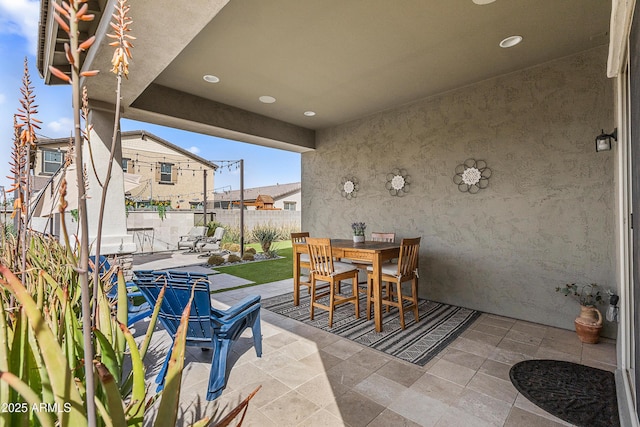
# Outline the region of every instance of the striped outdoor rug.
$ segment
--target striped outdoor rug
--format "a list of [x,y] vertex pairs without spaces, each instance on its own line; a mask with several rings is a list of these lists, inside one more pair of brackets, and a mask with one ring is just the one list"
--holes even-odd
[[393,309],[383,315],[383,331],[379,333],[375,331],[373,320],[366,321],[366,299],[363,295],[360,300],[360,317],[356,319],[353,304],[345,304],[337,307],[334,313],[333,328],[328,328],[328,310],[315,309],[315,320],[309,320],[310,308],[310,296],[302,292],[299,306],[293,306],[293,294],[289,293],[262,300],[262,307],[268,310],[330,332],[412,363],[423,366],[455,339],[480,316],[481,312],[426,300],[419,300],[419,309],[420,321],[416,323],[412,312],[405,312],[405,331],[400,328],[398,309]]

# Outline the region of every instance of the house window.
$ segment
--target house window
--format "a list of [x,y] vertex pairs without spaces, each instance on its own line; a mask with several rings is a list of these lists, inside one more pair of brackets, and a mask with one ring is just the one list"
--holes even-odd
[[159,183],[171,184],[176,182],[176,171],[172,163],[160,163],[158,168],[156,177]]
[[64,152],[55,150],[43,150],[43,155],[42,174],[52,175],[63,165],[64,157]]
[[123,158],[122,161],[122,168],[123,172],[128,173],[129,171],[129,163],[131,159],[127,158]]
[[296,211],[296,202],[291,202],[285,201],[284,204],[284,210]]

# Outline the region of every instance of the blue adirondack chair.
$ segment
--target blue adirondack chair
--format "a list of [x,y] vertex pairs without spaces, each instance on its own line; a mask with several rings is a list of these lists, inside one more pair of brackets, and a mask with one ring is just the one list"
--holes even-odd
[[[137,322],[151,315],[153,311],[153,307],[146,301],[141,304],[135,305],[134,300],[135,297],[143,297],[143,294],[139,291],[134,291],[135,285],[133,282],[126,282],[128,301],[128,313],[127,326],[130,327]],[[99,258],[98,270],[100,275],[110,274],[111,287],[107,293],[107,297],[111,299],[117,299],[117,275],[111,271],[112,267],[106,257],[101,254]],[[89,269],[91,274],[94,270],[95,262],[95,256],[90,256]]]
[[[209,281],[196,274],[191,276],[180,275],[172,277],[171,273],[153,271],[153,280],[147,275],[140,275],[135,272],[134,282],[150,304],[154,306],[161,290],[166,282],[166,289],[158,318],[174,341],[182,314],[187,304],[193,288],[194,297],[191,307],[186,341],[186,345],[213,349],[207,400],[213,400],[220,396],[226,385],[227,379],[226,371],[231,344],[248,328],[252,329],[254,347],[258,357],[262,356],[262,339],[260,321],[260,295],[250,296],[227,310],[214,309],[211,305],[209,286]],[[157,391],[162,391],[173,346],[173,341],[156,381],[158,385]]]

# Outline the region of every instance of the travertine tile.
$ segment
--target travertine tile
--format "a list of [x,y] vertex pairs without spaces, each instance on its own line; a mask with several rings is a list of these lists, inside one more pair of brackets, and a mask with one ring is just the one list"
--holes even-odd
[[324,347],[323,350],[328,353],[345,360],[352,356],[363,349],[361,345],[345,339],[341,339],[333,343]]
[[496,360],[487,359],[479,369],[478,371],[483,373],[506,381],[510,381],[509,373],[512,365],[495,361]]
[[480,356],[453,348],[449,348],[442,352],[441,359],[446,360],[459,365],[472,369],[476,370],[483,364],[486,359],[485,357]]
[[521,332],[534,337],[542,338],[546,336],[548,328],[546,326],[521,320],[517,320],[511,328],[512,331],[516,331]]
[[513,407],[503,426],[505,427],[562,427],[563,425],[552,420],[516,407]]
[[391,427],[389,426],[398,427],[419,427],[420,424],[410,420],[391,410],[386,409],[376,417],[367,427]]
[[519,353],[528,356],[533,356],[538,349],[538,345],[533,345],[505,338],[498,344],[498,348],[501,349],[508,350],[515,353]]
[[376,373],[399,383],[409,388],[417,379],[421,377],[425,373],[419,367],[399,360],[391,360],[376,371]]
[[453,348],[470,353],[475,354],[482,357],[488,357],[492,354],[495,349],[495,344],[491,344],[483,342],[476,341],[465,337],[459,337],[448,347]]
[[343,361],[329,370],[326,375],[332,383],[342,384],[347,387],[351,388],[373,373],[373,371],[367,368],[358,365],[348,361]]
[[505,336],[505,338],[515,341],[538,346],[542,341],[543,337],[529,334],[529,333],[512,329]]
[[386,407],[408,388],[378,374],[374,373],[366,378],[355,386],[353,390]]
[[324,407],[336,401],[343,394],[350,390],[350,388],[344,385],[334,381],[332,384],[331,380],[325,375],[318,375],[297,387],[295,390],[320,407]]
[[298,424],[320,409],[318,406],[294,390],[284,395],[261,408],[260,411],[267,417],[281,426],[286,425],[293,426]]
[[608,342],[601,342],[597,344],[583,344],[582,349],[582,356],[581,354],[583,360],[591,360],[605,363],[611,365],[616,365],[617,361],[616,354],[616,344]]
[[512,406],[511,404],[476,391],[467,388],[462,394],[456,403],[455,406],[463,411],[468,413],[495,425],[502,425],[505,421],[509,413]]
[[344,421],[346,425],[354,427],[365,427],[383,411],[385,407],[362,395],[354,391],[349,391],[344,394],[334,403],[327,406],[326,409]]
[[469,329],[462,334],[463,336],[471,331],[476,331],[491,335],[493,335],[501,338],[505,336],[509,331],[509,329],[489,324],[479,322],[475,322]]
[[295,388],[306,382],[317,375],[317,372],[312,371],[308,366],[299,361],[295,361],[277,370],[270,372],[270,375],[279,380],[286,385],[292,388]]
[[512,405],[514,402],[518,392],[510,381],[506,381],[498,378],[481,373],[476,373],[467,385],[467,389],[475,390],[476,391],[506,402]]
[[[495,425],[487,422],[469,413],[454,407],[450,407],[444,414],[436,424],[435,427],[490,427]],[[520,426],[524,427],[528,426]]]
[[500,327],[507,329],[511,329],[511,328],[516,321],[513,319],[484,313],[477,321],[479,323]]
[[423,394],[411,389],[407,389],[404,393],[397,398],[388,408],[402,416],[423,426],[435,426],[438,421],[446,412],[449,408],[449,406],[437,400],[431,398]]
[[564,341],[546,338],[541,341],[540,347],[557,351],[573,355],[580,357],[582,353],[582,343],[578,340],[570,340]]
[[301,340],[297,340],[290,343],[282,347],[281,351],[289,357],[295,360],[300,360],[318,351],[317,346],[313,343]]
[[436,376],[453,382],[464,387],[475,374],[475,370],[441,359],[434,366],[430,368],[428,372]]
[[462,393],[466,388],[448,380],[436,376],[429,373],[426,373],[413,384],[410,388],[424,395],[447,404],[454,404],[459,398]]
[[345,425],[345,422],[339,417],[333,414],[328,410],[323,408],[311,415],[306,419],[297,425],[303,427],[332,427]]
[[347,359],[349,361],[357,364],[363,367],[370,369],[374,371],[378,369],[390,361],[393,357],[384,354],[384,353],[371,349],[365,348],[361,351],[356,353]]

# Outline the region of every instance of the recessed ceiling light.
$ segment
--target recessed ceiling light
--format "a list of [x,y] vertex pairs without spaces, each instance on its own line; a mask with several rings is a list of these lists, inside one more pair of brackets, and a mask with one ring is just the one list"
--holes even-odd
[[499,43],[499,46],[503,48],[509,48],[515,46],[521,42],[523,38],[520,36],[515,35],[517,36],[511,36],[506,38]]
[[270,96],[260,96],[259,99],[262,103],[264,103],[268,104],[276,102],[276,100],[274,97]]
[[473,0],[473,4],[474,3],[478,5],[484,5],[489,4],[494,2],[496,0]]
[[313,111],[305,111],[303,114],[308,117],[311,117],[316,115],[317,114]]
[[213,83],[217,83],[221,80],[216,76],[212,75],[204,75],[203,78],[206,82]]

